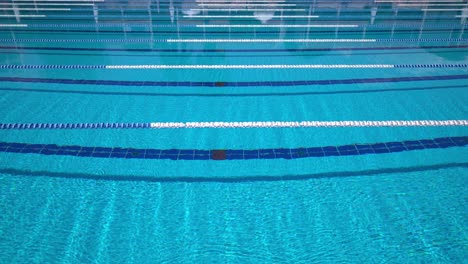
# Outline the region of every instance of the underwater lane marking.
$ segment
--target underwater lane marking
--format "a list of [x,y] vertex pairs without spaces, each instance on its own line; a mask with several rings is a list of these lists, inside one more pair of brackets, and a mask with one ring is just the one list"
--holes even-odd
[[468,120],[392,120],[390,121],[387,120],[383,121],[291,121],[287,122],[283,121],[271,121],[241,122],[161,122],[139,123],[0,123],[0,129],[9,130],[27,130],[50,129],[143,129],[183,129],[206,128],[222,129],[273,128],[317,128],[372,127],[438,127],[461,126],[468,126]]
[[459,137],[448,137],[428,139],[411,140],[387,142],[350,144],[350,145],[314,147],[263,149],[212,149],[208,150],[194,149],[147,149],[112,147],[64,146],[52,144],[37,144],[6,142],[0,142],[0,152],[13,153],[69,156],[101,158],[140,159],[201,160],[240,160],[263,159],[283,159],[316,158],[336,156],[351,156],[375,154],[382,154],[411,151],[426,149],[442,149],[456,147],[465,147],[468,143],[468,136],[461,136]]
[[79,51],[113,51],[136,52],[178,52],[176,53],[185,52],[189,53],[220,52],[224,53],[228,52],[299,52],[328,51],[345,51],[354,50],[358,51],[381,50],[397,50],[430,49],[463,49],[468,48],[468,45],[452,45],[430,46],[421,46],[403,46],[381,47],[344,47],[332,48],[334,47],[326,48],[295,48],[273,49],[200,49],[173,49],[151,48],[133,48],[135,49],[127,48],[91,48],[69,47],[42,47],[0,46],[0,49],[13,50],[55,50],[60,51],[64,50]]
[[176,81],[131,81],[109,80],[72,79],[33,78],[19,77],[0,77],[0,82],[13,82],[36,83],[58,83],[64,85],[68,84],[89,85],[127,86],[165,87],[173,88],[176,87],[255,87],[261,86],[274,87],[297,86],[328,85],[347,85],[373,83],[413,82],[426,81],[438,81],[455,80],[468,79],[468,74],[460,75],[449,75],[410,77],[369,78],[347,79],[300,80],[292,81],[269,81],[237,82],[222,82],[218,81],[204,82]]

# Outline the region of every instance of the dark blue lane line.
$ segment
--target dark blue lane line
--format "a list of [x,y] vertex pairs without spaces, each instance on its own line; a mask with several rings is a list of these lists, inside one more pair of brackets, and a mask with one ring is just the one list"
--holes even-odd
[[[329,56],[344,56],[340,53],[317,53],[295,54],[258,54],[254,55],[244,54],[216,54],[212,55],[190,54],[181,55],[175,54],[160,54],[156,55],[152,54],[120,54],[98,53],[66,53],[60,52],[56,53],[48,52],[34,52],[12,51],[0,51],[0,54],[22,54],[43,55],[64,56],[62,55],[71,56],[91,56],[106,57],[110,56],[115,57],[154,57],[199,58],[205,57],[210,58],[218,57],[222,58],[227,57],[295,57],[300,57]],[[348,56],[365,56],[376,55],[417,54],[427,54],[427,51],[409,51],[405,52],[391,52],[355,53],[345,54]],[[467,51],[464,49],[460,49],[458,50],[433,50],[432,53],[437,54],[444,53],[442,54],[453,53],[461,53],[465,54]]]
[[[367,4],[370,6],[382,6],[390,8],[392,7],[393,2],[370,3],[373,1],[365,0],[329,0],[327,1],[321,1],[317,4],[331,3],[338,4],[345,6],[352,2],[354,4],[360,3],[363,4]],[[173,4],[175,7],[177,4],[182,5],[187,5],[187,8],[192,8],[197,5],[196,1],[192,1],[180,0],[182,1],[158,2],[151,2],[153,6],[159,5],[161,6]],[[103,2],[95,2],[95,4],[102,5],[103,7],[107,7],[107,5],[113,6],[116,4],[121,3],[126,5],[129,4],[129,0],[107,0]],[[298,4],[303,3],[309,7],[312,3],[308,0],[296,0],[292,1],[285,1],[284,4]],[[215,1],[209,1],[210,4],[226,4],[226,1],[217,0]],[[130,2],[133,4],[137,3],[141,3],[147,6],[149,1],[132,1]],[[64,0],[61,2],[65,2],[68,0]],[[389,11],[393,11],[391,8]]]
[[[204,32],[203,28],[199,28],[198,24],[193,23],[181,24],[164,24],[132,23],[128,24],[121,21],[117,21],[114,23],[97,24],[90,21],[91,22],[85,23],[61,24],[62,23],[34,24],[28,24],[28,28],[38,28],[42,29],[55,28],[89,28],[95,30],[99,28],[113,28],[124,29],[121,27],[129,27],[129,29],[136,28],[172,28],[177,33],[176,29],[185,28],[200,29],[199,32],[202,33]],[[457,20],[458,23],[441,23],[423,24],[428,29],[464,29],[466,26],[460,26],[460,24]],[[380,28],[395,29],[395,23],[385,24],[361,24],[357,23],[353,28],[363,28],[365,29]],[[416,29],[420,29],[422,25],[416,24],[399,24],[398,28]],[[237,30],[237,28],[230,28],[233,32]],[[10,28],[11,31],[17,29]],[[254,28],[253,32],[257,31]],[[8,28],[10,27],[6,26],[3,27]],[[246,25],[252,25],[250,24],[243,24]]]
[[[383,11],[390,11],[394,12],[391,5],[395,3],[393,1],[385,2],[380,2],[374,3],[374,1],[361,1],[351,0],[347,1],[343,0],[331,1],[320,1],[316,4],[310,1],[290,1],[278,2],[275,4],[295,4],[296,6],[285,7],[285,8],[298,7],[307,7],[315,6],[316,8],[322,4],[338,4],[342,7],[349,8],[348,3],[357,4],[365,4],[366,6],[360,8],[350,7],[351,10],[358,9],[363,10],[363,12],[368,12],[371,7],[389,8]],[[163,2],[150,2],[154,9],[157,6],[164,7],[168,7],[171,5],[175,7],[198,8],[203,8],[197,4],[203,4],[201,3],[196,3],[196,1],[167,1]],[[108,5],[114,6],[116,4],[122,4],[122,7],[132,7],[135,3],[142,4],[136,6],[147,7],[149,2],[139,1],[134,2],[131,0],[132,5],[127,6],[128,2],[124,1],[115,1],[95,2],[95,6],[96,5],[104,7],[108,7]],[[203,3],[222,5],[228,3],[221,1],[211,1]],[[440,6],[450,6],[450,4],[457,1],[445,2],[439,0]],[[333,7],[328,7],[322,7],[327,10],[331,9],[336,11],[337,6]],[[247,4],[266,4],[259,2],[248,2]],[[421,11],[412,9],[414,10],[407,10],[409,11],[422,13]],[[236,4],[242,7],[242,2],[238,3],[232,3],[232,5]],[[277,6],[274,8],[281,8],[281,6]],[[460,3],[463,3],[463,1],[458,1]],[[402,12],[406,10],[402,10]]]
[[[458,21],[461,19],[448,15],[428,15],[425,17],[422,15],[402,15],[396,16],[393,14],[388,14],[384,15],[379,15],[375,17],[376,21],[395,20],[417,20],[422,22],[429,20],[438,20],[442,21],[447,20]],[[141,15],[135,14],[127,14],[117,13],[115,14],[98,14],[99,20],[112,18],[114,19],[125,20],[129,18],[142,19],[154,21],[161,21],[160,18],[165,19],[162,21],[170,21],[170,14],[165,13],[163,14],[145,14]],[[47,17],[38,18],[36,17],[24,17],[23,20],[31,21],[32,20],[39,20],[70,19],[87,19],[95,21],[95,18],[93,14],[78,15],[60,14],[48,14]],[[368,22],[371,17],[367,12],[366,14],[356,15],[340,15],[339,18],[336,14],[332,15],[323,15],[318,17],[314,17],[312,21],[320,21],[320,19],[332,19],[335,21],[341,21],[352,20]],[[215,17],[184,17],[180,20],[202,21],[212,19],[218,19]],[[236,21],[242,20],[243,21],[252,21],[255,17],[253,16],[248,19],[244,18],[228,17],[218,17],[218,18],[225,19],[229,18]],[[309,21],[308,17],[299,17],[295,18],[283,17],[284,20],[303,21]],[[15,17],[5,17],[1,20],[16,20]],[[281,19],[280,15],[273,18],[276,19]]]
[[7,174],[12,176],[29,177],[42,177],[57,178],[77,180],[109,181],[116,182],[136,182],[159,183],[244,183],[267,182],[302,181],[325,178],[339,178],[361,176],[378,176],[384,174],[402,174],[416,172],[420,172],[457,168],[468,168],[468,163],[449,163],[445,164],[391,168],[383,168],[370,170],[350,171],[337,171],[311,174],[295,175],[269,176],[240,176],[224,177],[216,176],[212,177],[186,176],[168,176],[164,177],[158,176],[126,175],[111,175],[107,174],[103,175],[80,173],[54,172],[50,171],[41,171],[21,170],[10,168],[0,169],[0,174]]
[[102,158],[139,159],[200,160],[239,160],[262,159],[284,159],[315,158],[335,156],[354,156],[372,154],[381,154],[402,152],[425,149],[440,149],[456,147],[463,147],[468,145],[468,136],[460,137],[449,137],[391,142],[386,142],[367,144],[357,144],[336,146],[289,148],[265,149],[251,149],[247,150],[237,149],[215,149],[211,150],[189,149],[145,149],[113,147],[60,146],[53,144],[37,144],[4,142],[0,142],[0,152],[51,155]]
[[[354,11],[360,11],[368,13],[371,7],[380,7],[382,11],[395,12],[390,5],[395,3],[393,2],[370,3],[374,1],[360,1],[352,0],[352,4],[364,4],[367,6],[361,7],[349,7],[347,2],[342,0],[338,1],[321,1],[315,4],[310,1],[289,1],[273,3],[271,4],[295,4],[295,6],[287,6],[283,7],[288,9],[296,7],[307,8],[314,6],[317,11],[321,8],[325,10],[335,10],[332,12],[336,13],[337,6],[333,7],[326,6],[326,7],[320,7],[321,4],[339,4],[341,7],[348,8]],[[156,10],[157,6],[167,8],[171,6],[175,7],[191,9],[198,8],[204,8],[198,4],[204,4],[193,1],[175,1],[153,2],[135,1],[131,1],[116,1],[94,2],[93,4],[102,8],[117,7],[113,10],[120,10],[120,8],[127,8],[138,7],[147,8],[149,6]],[[267,1],[261,2],[230,3],[221,1],[210,1],[205,3],[220,5],[230,4],[233,6],[227,6],[223,8],[234,7],[236,3],[240,8],[247,7],[242,4],[248,4],[252,5],[259,4],[267,4]],[[445,2],[439,1],[440,7],[448,6],[457,1]],[[423,13],[421,11],[413,9],[407,10],[402,9],[400,12],[408,11],[409,12],[416,12]],[[272,6],[275,8],[282,8],[282,6]],[[458,1],[461,6],[464,1]],[[67,2],[66,0],[56,2]],[[259,6],[259,8],[264,8],[266,7]],[[30,3],[29,5],[34,5],[34,3]],[[205,9],[209,9],[209,7],[205,7]],[[430,2],[425,4],[431,4]],[[347,9],[343,9],[342,12]]]
[[[326,1],[321,1],[316,4],[333,3],[339,4],[345,6],[351,3],[355,4],[359,3],[363,4],[367,4],[370,6],[385,6],[391,8],[393,3],[394,2],[387,2],[373,3],[373,1],[365,0],[330,0]],[[188,5],[188,7],[193,8],[193,5],[196,5],[196,1],[192,1],[180,0],[182,1],[160,2],[159,5],[167,5],[172,3],[173,5],[177,4],[181,4]],[[127,0],[108,0],[103,2],[96,2],[95,4],[103,5],[104,6],[109,5],[113,5],[117,3],[127,4],[130,2]],[[312,3],[308,0],[296,0],[292,1],[286,1],[283,3],[290,4],[294,4],[303,3],[308,5],[309,7]],[[214,1],[209,1],[210,4],[224,4],[227,2],[219,0]],[[132,0],[131,4],[137,3],[141,3],[147,5],[149,1],[134,1]],[[158,5],[158,1],[151,4],[154,5]]]
[[[119,14],[126,15],[140,14],[145,15],[150,15],[148,11],[150,8],[153,14],[158,13],[158,6],[154,5],[149,5],[129,6],[123,5],[116,7],[103,6],[98,3],[93,3],[97,6],[100,6],[99,15]],[[356,16],[371,17],[370,9],[362,9],[345,8],[347,7],[341,9],[339,16],[345,17],[348,16]],[[54,15],[71,14],[89,12],[93,10],[92,6],[81,7],[77,6],[71,6],[71,10],[61,10],[58,12],[45,12],[56,14]],[[303,11],[297,9],[306,9],[306,13],[310,5],[297,5],[293,7],[272,7],[275,9],[283,9],[283,13],[292,14],[307,14]],[[328,16],[337,16],[337,12],[336,8],[325,8],[317,7],[311,15]],[[377,18],[384,16],[389,17],[395,16],[394,9],[379,7]],[[419,15],[423,18],[424,11],[408,10],[400,9],[398,16]],[[242,9],[244,10],[228,11],[220,11],[210,10],[215,13],[219,14],[240,13],[251,13],[252,9]],[[440,12],[431,12],[431,14],[425,17],[428,17],[451,14],[456,14],[461,10]],[[169,16],[170,14],[169,5],[161,5],[159,14]],[[35,10],[24,10],[24,14],[28,14],[36,12]],[[173,7],[179,9],[181,5],[173,5]],[[257,9],[267,9],[264,7],[258,7]],[[226,9],[230,8],[235,9],[227,5]],[[205,9],[209,12],[209,7]],[[196,7],[197,9],[201,9],[201,7]],[[284,9],[288,9],[288,11],[284,11]],[[63,7],[67,7],[65,4]],[[179,13],[181,17],[183,15]]]
[[379,93],[390,92],[398,92],[419,91],[432,90],[455,89],[464,89],[468,88],[468,84],[464,85],[453,85],[443,86],[421,87],[398,88],[382,89],[372,89],[350,90],[328,91],[293,92],[260,93],[162,93],[140,92],[116,92],[94,91],[72,90],[41,89],[39,88],[0,88],[0,91],[19,92],[55,93],[72,94],[99,95],[131,96],[145,96],[168,97],[240,97],[273,96],[294,96],[317,95],[349,94]]
[[[64,30],[44,29],[19,29],[15,28],[13,32],[43,32],[66,33],[108,33],[131,34],[172,34],[177,33],[186,35],[189,34],[226,34],[224,35],[233,34],[277,34],[281,31],[279,29],[275,31],[256,29],[258,30],[242,31],[236,30],[230,31],[218,30],[196,31],[190,30],[192,31],[183,30],[178,32],[175,30],[168,31],[158,30],[151,31],[147,30],[134,30],[130,31],[116,30],[82,30],[68,29]],[[303,34],[312,33],[316,34],[333,33],[345,34],[346,33],[362,33],[362,30],[355,30],[347,28],[340,28],[339,31],[318,29],[311,28],[309,31],[305,30],[288,30],[287,34],[299,33]],[[366,30],[367,33],[388,33],[393,32],[394,34],[405,33],[419,33],[421,29],[373,29],[371,28]],[[457,33],[463,29],[424,29],[424,32],[450,32]],[[13,29],[0,29],[0,32],[11,32]]]
[[468,48],[468,45],[463,45],[443,45],[421,46],[379,47],[350,47],[328,48],[297,48],[275,49],[168,49],[146,48],[136,48],[132,49],[122,48],[91,48],[69,47],[29,47],[7,46],[0,46],[0,50],[33,50],[76,51],[105,51],[138,52],[172,52],[176,53],[185,52],[191,53],[212,52],[224,53],[227,52],[239,52],[243,53],[250,52],[301,52],[336,51],[360,51],[383,50],[396,50],[429,49],[461,49]]
[[420,77],[399,77],[377,78],[346,79],[324,80],[281,81],[266,81],[244,82],[224,82],[220,81],[212,82],[188,82],[171,81],[167,82],[163,81],[128,81],[106,80],[63,79],[41,78],[11,77],[0,77],[0,82],[12,82],[35,83],[46,83],[69,84],[94,85],[128,86],[148,86],[171,87],[243,87],[266,86],[294,86],[317,85],[353,84],[361,83],[377,83],[400,82],[427,81],[452,80],[463,79],[468,79],[468,74],[463,74],[461,75],[422,76]]
[[[113,8],[109,8],[109,5],[104,5],[97,3],[93,3],[100,7],[99,14],[107,14],[111,13],[120,14],[120,13],[127,14],[135,14],[137,13],[148,14],[148,6],[153,11],[157,12],[157,5],[144,5],[132,6],[124,5]],[[366,9],[361,8],[357,9],[353,8],[342,7],[340,14],[344,16],[347,14],[362,14],[370,17],[370,8]],[[286,13],[304,13],[304,11],[300,11],[296,9],[307,9],[311,5],[296,5],[297,6],[289,7],[284,7],[278,6],[273,9],[294,9],[290,11],[282,11]],[[336,7],[328,7],[324,8],[316,6],[314,14],[336,14],[337,12]],[[71,6],[71,10],[63,10],[66,12],[93,11],[93,6]],[[380,15],[387,14],[387,15],[394,14],[394,10],[390,8],[386,9],[380,6],[378,12]],[[166,5],[160,5],[163,14],[170,14],[169,11],[170,6]],[[406,14],[411,13],[416,13],[415,10],[408,10],[400,9],[400,13]],[[458,8],[456,11],[452,10],[446,10],[443,14],[452,13],[457,14],[460,10]],[[253,12],[249,9],[242,9],[244,10],[232,11],[233,12]],[[202,7],[194,5],[189,6],[186,8],[194,8],[201,9]],[[30,13],[35,12],[35,10],[25,10],[25,13]],[[173,8],[181,8],[182,6],[173,4]],[[235,9],[231,5],[224,8]],[[267,9],[264,7],[258,7],[257,9]],[[231,11],[220,11],[223,13],[228,13]],[[421,16],[424,12],[420,11]],[[220,9],[224,7],[216,7]],[[204,8],[208,10],[211,8]]]
[[[147,22],[151,21],[153,24],[157,24],[154,22],[164,22],[171,23],[170,17],[161,18],[161,16],[158,18],[154,16],[151,17],[147,16],[121,16],[116,15],[112,16],[106,15],[108,16],[99,16],[99,21],[100,23],[120,21],[131,22]],[[379,23],[387,23],[404,21],[405,22],[410,22],[414,21],[427,23],[428,21],[445,22],[449,21],[456,22],[461,20],[453,17],[442,18],[436,17],[435,18],[429,17],[423,19],[422,17],[418,18],[376,17],[376,21]],[[32,17],[26,20],[33,23],[36,22],[50,22],[55,21],[60,22],[64,21],[69,22],[71,21],[80,23],[81,22],[95,22],[94,16],[82,17],[71,15],[72,16],[53,17],[49,16],[45,17],[37,18]],[[369,21],[369,17],[361,16],[363,17],[348,17],[345,16],[335,19],[328,17],[313,18],[313,22],[322,23],[320,22],[335,23],[361,23]],[[306,23],[310,21],[306,18],[288,18],[274,17],[268,22],[273,23],[283,22]],[[179,18],[179,22],[199,22],[208,21],[216,19],[227,19],[225,18],[201,18],[197,19],[183,18]],[[242,22],[260,22],[251,18],[234,18],[229,18],[229,21]],[[14,21],[15,17],[4,19],[7,20]]]

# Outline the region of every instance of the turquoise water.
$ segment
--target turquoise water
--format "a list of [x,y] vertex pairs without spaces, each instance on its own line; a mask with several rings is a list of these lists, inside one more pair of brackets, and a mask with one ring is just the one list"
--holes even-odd
[[[467,254],[467,149],[461,146],[368,155],[333,156],[293,159],[193,160],[106,158],[0,152],[0,237],[0,263],[115,263],[203,263],[207,262],[248,263],[462,263]],[[467,46],[463,11],[421,11],[422,8],[455,8],[449,5],[408,7],[364,1],[287,1],[291,8],[305,11],[284,11],[283,15],[320,16],[316,18],[280,18],[281,11],[264,24],[255,18],[215,18],[183,17],[194,10],[195,2],[124,2],[115,0],[88,6],[43,6],[48,8],[69,7],[70,11],[17,11],[24,15],[39,14],[46,17],[0,17],[0,65],[280,65],[387,64],[396,65],[467,64]],[[0,68],[0,123],[240,122],[259,121],[466,120],[468,111],[467,73],[466,67],[289,69],[17,69]],[[0,142],[150,149],[242,150],[337,146],[467,136],[467,126],[440,127],[379,127],[144,129],[59,129],[25,130],[0,129]],[[270,86],[140,86],[129,83],[137,81],[192,82],[275,82]],[[166,39],[276,39],[276,43],[167,43]],[[392,77],[394,81],[375,81],[321,85],[279,85],[284,81],[370,79]],[[325,43],[281,42],[290,39],[377,39],[373,42],[329,42]],[[227,12],[211,10],[196,15],[255,16],[254,11]],[[285,28],[280,25],[335,25],[357,25],[352,28]],[[78,80],[124,81],[119,84],[82,84]],[[248,25],[244,28],[203,28],[195,25]],[[279,25],[275,28],[252,28],[251,25]],[[6,10],[0,14],[14,15],[14,11]],[[466,76],[449,80],[443,76]],[[418,80],[413,77],[431,77],[427,80]],[[372,6],[377,12],[373,21]],[[44,83],[32,78],[48,79]]]

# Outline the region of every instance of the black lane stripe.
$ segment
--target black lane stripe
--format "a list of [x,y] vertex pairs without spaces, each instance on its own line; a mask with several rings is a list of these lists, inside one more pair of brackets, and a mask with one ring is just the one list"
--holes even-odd
[[[374,1],[364,0],[322,0],[316,4],[331,3],[335,3],[340,4],[345,6],[351,3],[355,4],[359,3],[364,4],[369,4]],[[113,5],[117,3],[129,4],[129,0],[107,0],[103,2],[97,2],[94,4],[105,5]],[[306,6],[310,6],[310,0],[295,0],[293,1],[278,2],[278,4],[285,3],[290,4],[294,4],[303,3],[308,5]],[[176,0],[171,2],[173,5],[178,4],[195,5],[196,1],[192,0],[191,2],[184,0],[178,1]],[[392,2],[379,2],[379,6],[383,5],[384,6],[392,7]],[[226,2],[221,0],[214,1],[210,1],[209,4],[226,4]],[[147,5],[149,1],[136,1],[132,0],[131,2],[132,4],[137,3],[141,3]],[[166,2],[160,2],[159,5],[166,5],[171,4]],[[59,2],[67,2],[67,0],[56,0]],[[158,2],[156,2],[151,5],[158,5]],[[36,1],[41,2],[41,0]]]
[[370,78],[352,79],[313,80],[291,81],[266,81],[244,82],[224,82],[220,81],[214,82],[204,82],[156,81],[128,81],[106,80],[65,79],[39,78],[13,77],[0,77],[0,82],[12,82],[35,83],[46,83],[69,84],[94,85],[128,86],[148,86],[171,87],[244,87],[267,86],[294,86],[317,85],[353,84],[372,83],[404,82],[423,81],[453,80],[462,79],[468,79],[468,74],[462,75],[451,75],[433,76],[411,77]]
[[[175,29],[171,31],[165,30],[133,30],[129,31],[117,30],[83,30],[69,29],[65,30],[43,29],[16,29],[0,29],[0,32],[11,32],[12,30],[15,32],[44,32],[67,33],[90,33],[99,34],[103,33],[136,34],[172,34],[176,33],[183,34],[199,34],[203,33],[210,34],[254,34],[252,33],[261,34],[277,34],[281,31],[279,29],[275,31],[258,29],[247,31],[239,31],[238,29],[230,31],[219,30],[215,31],[214,30],[200,31],[201,30],[191,31],[184,30],[179,32]],[[339,28],[339,31],[333,30],[322,30],[319,28],[312,28],[309,30],[287,30],[287,34],[297,33],[298,34],[317,33],[321,34],[330,33],[337,33],[341,34],[350,33],[362,33],[362,30],[356,30],[348,28]],[[394,29],[396,30],[388,29],[367,29],[366,33],[388,33],[393,32],[396,34],[404,32],[411,33],[419,33],[421,29]],[[463,29],[456,28],[452,29],[448,28],[449,29],[440,28],[442,29],[424,29],[424,32],[441,32],[454,33],[463,31]]]
[[[160,54],[156,55],[150,54],[125,54],[93,53],[65,53],[61,52],[57,53],[49,52],[35,52],[13,51],[0,51],[0,54],[25,54],[44,55],[61,56],[65,55],[70,56],[93,56],[104,57],[108,56],[121,57],[174,57],[178,58],[183,57],[187,58],[188,57],[192,58],[195,57],[200,58],[204,57],[211,58],[220,57],[218,58],[231,57],[243,57],[241,58],[250,57],[301,57],[328,56],[344,56],[340,53],[325,53],[327,54],[319,53],[283,54],[266,54],[268,53],[254,55],[248,54],[244,54],[240,55],[236,54],[211,54],[207,55],[193,54],[188,55],[166,54]],[[404,54],[406,55],[411,54],[426,54],[428,51],[410,51],[408,52],[382,52],[352,53],[346,55],[353,56],[385,55],[389,55]],[[458,50],[431,51],[435,54],[462,53],[467,52],[463,49]]]
[[381,50],[396,50],[419,49],[459,49],[468,48],[468,45],[445,45],[441,46],[412,46],[390,47],[361,47],[339,48],[305,48],[273,49],[166,49],[144,48],[127,49],[123,48],[90,48],[68,47],[29,47],[7,46],[0,46],[0,49],[9,50],[39,50],[84,51],[112,51],[135,52],[173,52],[177,53],[182,52],[187,52],[191,53],[198,52],[202,53],[203,52],[239,52],[243,53],[248,52],[306,52],[329,51],[358,51]]
[[211,149],[207,150],[195,149],[146,149],[115,147],[62,146],[51,144],[37,144],[4,142],[0,142],[0,152],[34,154],[99,158],[138,159],[145,159],[196,160],[236,160],[269,159],[285,159],[318,158],[337,156],[353,156],[375,154],[383,154],[412,151],[424,149],[441,149],[457,147],[465,147],[468,143],[468,136],[462,136],[460,137],[448,137],[438,138],[387,142],[355,144],[335,146],[288,148],[262,149]]
[[371,177],[386,174],[402,174],[416,172],[420,172],[439,170],[458,168],[468,168],[468,163],[448,163],[444,164],[430,165],[408,167],[386,168],[382,168],[369,170],[351,171],[348,170],[309,174],[295,175],[270,176],[266,175],[262,176],[240,176],[224,177],[216,176],[212,177],[188,176],[180,176],[176,177],[170,176],[159,176],[127,175],[91,174],[71,172],[36,171],[26,170],[22,170],[11,168],[0,169],[0,174],[7,174],[12,176],[29,177],[45,177],[77,180],[75,179],[98,181],[128,182],[169,183],[221,183],[225,184],[234,183],[276,182],[291,181],[304,181],[325,178],[339,178],[361,176]]
[[464,85],[453,85],[441,86],[419,87],[398,88],[378,89],[341,90],[329,91],[318,91],[296,92],[279,92],[257,93],[177,93],[168,93],[146,92],[117,92],[95,91],[60,89],[22,88],[0,88],[0,91],[15,92],[25,92],[69,94],[100,95],[125,96],[144,96],[167,97],[235,97],[280,96],[295,96],[318,95],[352,94],[378,93],[393,92],[423,91],[428,90],[459,89],[464,89],[468,88],[468,84]]
[[[161,19],[153,18],[155,17],[143,16],[134,17],[130,16],[106,16],[99,16],[99,22],[113,22],[117,21],[134,22],[148,22],[151,17],[151,22],[171,22],[170,18]],[[87,17],[67,18],[58,17],[54,18],[50,16],[44,18],[26,17],[28,22],[35,22],[68,21],[66,22],[75,21],[79,22],[88,21],[95,21],[95,18],[91,16]],[[323,19],[326,17],[318,18],[312,18],[314,22],[324,22],[337,23],[341,22],[352,23],[350,22],[360,23],[369,21],[369,17],[364,16],[359,18],[348,18],[344,17],[339,19]],[[201,22],[206,20],[223,19],[229,19],[229,21],[244,22],[252,22],[254,17],[248,19],[246,18],[225,18],[221,17],[217,18],[208,18],[199,17],[201,19],[179,18],[179,22],[192,21],[196,21]],[[376,21],[380,23],[397,22],[401,21],[410,22],[410,21],[423,22],[423,18],[382,18],[376,17]],[[309,22],[308,18],[290,18],[288,17],[278,20],[282,17],[275,17],[269,22]],[[424,19],[424,22],[445,22],[450,21],[457,22],[460,20],[452,17],[450,18],[428,18]],[[3,19],[4,20],[8,20],[15,21],[14,16],[13,18]]]

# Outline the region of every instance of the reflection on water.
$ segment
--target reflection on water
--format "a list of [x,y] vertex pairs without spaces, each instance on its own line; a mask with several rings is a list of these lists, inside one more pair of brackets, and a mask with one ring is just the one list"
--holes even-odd
[[[310,18],[317,18],[318,14],[339,18],[345,14],[350,15],[359,13],[360,18],[357,23],[367,23],[373,25],[379,20],[379,12],[383,18],[392,14],[396,16],[402,11],[414,12],[422,17],[419,22],[424,23],[427,15],[434,16],[449,16],[455,18],[464,26],[468,14],[468,3],[464,1],[442,0],[444,1],[422,0],[417,1],[411,0],[391,0],[386,1],[368,0],[353,1],[349,0],[334,1],[326,0],[295,1],[280,0],[266,1],[238,0],[155,0],[143,0],[133,1],[128,0],[124,1],[110,1],[78,3],[67,3],[62,6],[52,6],[59,8],[72,10],[77,8],[84,10],[81,14],[90,14],[85,11],[89,7],[92,12],[92,17],[95,23],[104,22],[100,17],[104,11],[113,11],[120,10],[123,22],[130,12],[138,12],[147,15],[149,21],[154,14],[167,14],[170,19],[171,23],[189,21],[201,23],[222,18],[249,18],[262,24],[282,24],[282,20],[286,18],[308,18],[305,22],[310,23]],[[21,2],[6,3],[1,7],[6,7],[13,12],[10,16],[15,18],[18,23],[25,17],[45,17],[45,13],[40,10],[44,7],[51,8],[45,4],[47,3],[30,3],[37,14],[31,15],[30,10],[26,10]],[[222,20],[226,24],[230,25],[231,21]],[[367,16],[366,21],[361,20]]]
[[361,0],[357,1],[345,0],[338,1],[322,0],[298,1],[277,0],[271,1],[261,0],[154,0],[122,1],[108,1],[64,4],[64,6],[47,6],[43,3],[34,3],[34,14],[17,1],[4,5],[12,11],[3,12],[19,23],[26,17],[53,17],[54,12],[42,11],[42,7],[69,9],[71,14],[79,16],[81,21],[85,23],[92,23],[96,25],[96,32],[101,31],[100,26],[104,24],[117,23],[122,25],[117,27],[123,34],[144,28],[152,39],[157,28],[169,26],[176,26],[169,29],[176,31],[178,38],[186,25],[195,28],[228,28],[229,38],[233,29],[240,29],[244,32],[256,35],[263,28],[274,30],[278,33],[275,37],[281,37],[291,32],[298,32],[294,28],[302,28],[305,34],[297,37],[307,38],[324,28],[333,33],[338,38],[352,31],[359,34],[364,38],[373,30],[385,28],[390,32],[390,36],[394,38],[394,30],[400,28],[411,28],[416,35],[410,38],[423,39],[425,34],[431,30],[443,26],[454,31],[450,38],[463,38],[468,12],[468,2],[448,0],[441,1],[425,0],[418,1],[410,0]]

